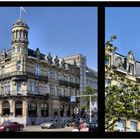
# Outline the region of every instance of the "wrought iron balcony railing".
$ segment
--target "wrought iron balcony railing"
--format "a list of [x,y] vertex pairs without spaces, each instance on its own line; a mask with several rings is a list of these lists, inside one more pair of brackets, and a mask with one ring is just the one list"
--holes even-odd
[[0,80],[5,79],[11,77],[13,77],[13,80],[23,80],[30,76],[34,77],[36,79],[40,79],[46,81],[48,81],[48,77],[44,75],[37,75],[31,72],[27,72],[18,71],[14,72],[0,74]]
[[59,85],[61,86],[62,85],[66,86],[70,86],[70,87],[79,89],[80,85],[76,83],[70,82],[63,80],[59,80]]

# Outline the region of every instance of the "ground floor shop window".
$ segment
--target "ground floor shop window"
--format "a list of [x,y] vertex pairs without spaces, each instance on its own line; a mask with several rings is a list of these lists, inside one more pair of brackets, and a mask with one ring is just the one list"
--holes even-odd
[[2,103],[2,114],[5,115],[7,114],[8,116],[10,113],[10,105],[8,101],[6,101]]
[[41,116],[44,117],[48,117],[48,104],[46,103],[42,103],[41,106]]
[[61,104],[60,109],[60,116],[63,117],[64,113],[64,105]]
[[70,106],[68,106],[67,115],[69,118],[70,116]]
[[28,116],[31,117],[37,117],[37,104],[34,102],[30,102],[28,105]]
[[134,121],[131,121],[130,124],[130,131],[132,132],[136,132],[137,130],[138,123]]
[[124,120],[120,120],[117,125],[117,130],[120,131],[125,131],[126,121]]
[[15,104],[15,117],[20,116],[22,116],[22,101],[16,101]]

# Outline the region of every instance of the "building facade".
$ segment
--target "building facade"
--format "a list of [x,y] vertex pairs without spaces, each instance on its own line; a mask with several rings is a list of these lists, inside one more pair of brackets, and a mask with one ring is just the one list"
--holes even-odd
[[[104,78],[106,78],[105,82],[105,86],[108,86],[108,84],[114,85],[118,85],[123,88],[123,85],[126,83],[121,83],[118,81],[110,79],[110,74],[114,74],[115,72],[115,76],[120,77],[121,79],[121,77],[130,82],[135,84],[139,84],[140,86],[140,62],[135,60],[133,53],[133,51],[129,51],[127,55],[125,56],[121,54],[115,52],[111,52],[107,50],[111,50],[110,47],[110,45],[107,45],[105,49],[106,49],[106,54],[107,52],[109,57],[108,59],[105,63],[105,70],[108,74],[109,75]],[[129,132],[136,132],[140,131],[140,121],[135,118],[136,117],[127,118],[119,116],[121,117],[121,120],[118,122],[114,124],[114,131]],[[118,66],[113,70],[112,71],[112,67],[114,67],[114,66]],[[110,70],[108,69],[110,66]],[[107,71],[108,70],[110,71]],[[107,96],[107,93],[106,94]],[[123,96],[123,93],[122,94]]]
[[[97,121],[98,104],[97,106],[98,102],[97,104],[98,90],[98,81],[97,79],[98,75],[97,71],[92,68],[91,69],[88,65],[87,67],[86,58],[86,57],[81,54],[76,55],[68,56],[64,57],[64,59],[67,63],[71,63],[71,65],[74,60],[75,60],[77,64],[77,65],[80,69],[80,95],[84,95],[85,89],[88,86],[95,90],[95,92],[93,94],[97,95],[96,96],[95,100],[92,101],[92,111],[97,115],[94,115],[94,116]],[[83,99],[81,99],[80,102],[80,104],[86,104],[85,100]]]
[[50,53],[46,55],[41,53],[38,48],[35,50],[28,48],[28,33],[29,27],[22,19],[18,19],[16,23],[12,27],[12,33],[11,50],[3,50],[0,54],[0,112],[1,116],[8,114],[13,121],[17,121],[26,125],[39,124],[51,118],[66,119],[64,120],[71,118],[73,115],[75,107],[79,106],[79,100],[80,99],[76,98],[76,102],[70,102],[70,97],[79,95],[80,91],[80,69],[77,65],[76,61],[73,61],[71,64],[66,62],[65,59],[60,59],[56,56],[52,57]]

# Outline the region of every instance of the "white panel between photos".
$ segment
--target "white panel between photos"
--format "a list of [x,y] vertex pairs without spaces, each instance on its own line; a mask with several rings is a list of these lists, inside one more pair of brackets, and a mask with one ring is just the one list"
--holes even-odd
[[[45,139],[43,138],[43,140],[57,140],[59,139]],[[104,139],[100,139],[93,138],[93,139],[90,140],[103,140]],[[90,139],[81,139],[79,138],[78,140],[88,140]],[[127,139],[125,138],[125,140],[134,140],[136,139]],[[116,139],[115,137],[115,140],[124,140],[124,139]],[[3,140],[10,140],[8,139],[0,139]],[[68,139],[71,140],[76,140],[78,139]],[[28,139],[26,138],[26,140],[31,140],[32,139]],[[112,139],[108,139],[110,140],[114,140],[113,137]],[[38,140],[42,140],[42,139],[35,139]],[[25,140],[25,139],[19,139],[21,140]],[[14,139],[12,140],[16,140],[18,139]]]

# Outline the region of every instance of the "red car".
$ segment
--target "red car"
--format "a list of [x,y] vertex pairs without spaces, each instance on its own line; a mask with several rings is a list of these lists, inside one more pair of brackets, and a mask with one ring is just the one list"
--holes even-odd
[[14,122],[9,121],[2,123],[0,126],[0,132],[7,131],[5,132],[13,131],[14,132],[18,131],[22,131],[24,127],[24,125],[17,122]]

